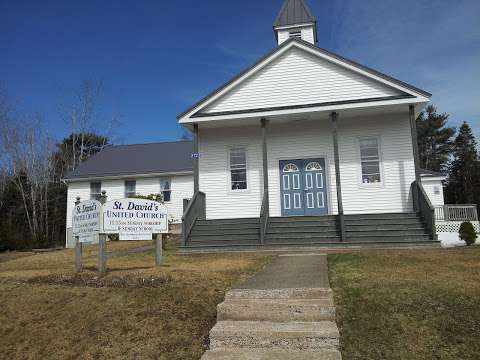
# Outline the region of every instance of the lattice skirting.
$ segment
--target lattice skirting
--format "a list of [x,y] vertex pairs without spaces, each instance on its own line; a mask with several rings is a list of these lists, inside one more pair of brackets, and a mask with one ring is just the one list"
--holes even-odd
[[[440,232],[458,233],[460,226],[463,222],[443,221],[436,221],[436,229],[437,233]],[[472,225],[473,225],[476,232],[480,234],[480,222],[478,221],[471,221]]]

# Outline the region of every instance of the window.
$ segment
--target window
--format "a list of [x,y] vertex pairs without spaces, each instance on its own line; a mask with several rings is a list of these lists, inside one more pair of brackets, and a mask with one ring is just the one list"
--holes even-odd
[[165,202],[170,202],[171,200],[171,178],[161,178],[160,181],[160,190],[162,194],[164,203]]
[[379,142],[377,138],[360,139],[361,168],[362,174],[362,183],[366,184],[373,183],[380,183],[381,181],[380,165],[379,148]]
[[127,198],[131,197],[135,197],[136,193],[136,181],[134,180],[126,180],[125,183],[125,197]]
[[438,186],[434,186],[434,194],[436,195],[440,195],[440,187]]
[[246,152],[245,148],[231,148],[230,151],[230,161],[231,183],[231,190],[243,190],[247,189],[247,179],[246,156]]
[[295,31],[290,31],[289,33],[289,37],[292,38],[292,37],[299,38],[301,39],[302,35],[301,37],[302,33],[301,35],[301,30],[293,30]]
[[90,185],[90,199],[93,200],[100,200],[101,194],[101,182],[92,182]]

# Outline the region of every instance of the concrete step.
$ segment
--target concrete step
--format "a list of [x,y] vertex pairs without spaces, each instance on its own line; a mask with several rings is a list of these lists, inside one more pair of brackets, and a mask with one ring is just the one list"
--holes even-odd
[[341,354],[338,350],[324,349],[313,351],[290,351],[268,350],[257,350],[257,351],[233,349],[227,349],[229,350],[207,351],[200,360],[342,360]]
[[265,290],[261,289],[234,289],[227,292],[225,296],[225,300],[232,299],[230,300],[243,299],[318,299],[333,299],[333,291],[329,288],[291,288],[289,289],[269,289]]
[[239,321],[264,321],[277,322],[300,321],[335,321],[335,307],[332,298],[324,299],[289,299],[285,300],[259,299],[244,299],[228,300],[222,303],[217,306],[217,320],[220,321],[234,320]]
[[210,349],[215,350],[230,349],[235,348],[289,350],[297,350],[338,349],[339,345],[339,332],[335,322],[330,321],[310,322],[291,322],[285,323],[269,322],[247,321],[220,321],[214,326],[210,332]]

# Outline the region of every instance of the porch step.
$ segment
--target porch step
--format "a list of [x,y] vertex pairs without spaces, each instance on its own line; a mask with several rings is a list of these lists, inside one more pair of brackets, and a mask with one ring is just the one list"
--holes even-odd
[[390,235],[385,235],[379,234],[377,235],[364,235],[362,236],[358,235],[354,237],[347,237],[346,242],[357,243],[404,243],[425,242],[430,241],[430,235],[407,235],[399,236],[394,234]]
[[336,221],[336,216],[330,215],[326,215],[324,216],[307,216],[277,217],[270,217],[269,220],[270,223],[301,223],[310,222],[319,223],[330,222],[334,224],[337,220]]
[[407,230],[405,229],[412,230],[424,230],[424,224],[418,219],[415,223],[408,224],[388,223],[378,221],[373,224],[356,224],[346,223],[347,231],[386,231]]
[[195,227],[191,232],[191,236],[195,237],[196,236],[208,236],[213,234],[216,235],[223,235],[227,236],[234,235],[253,235],[258,237],[259,233],[259,227],[258,224],[256,228],[240,228],[236,229],[220,228],[199,228]]
[[309,300],[305,299],[244,299],[228,300],[222,303],[217,306],[217,321],[245,321],[249,320],[256,321],[286,322],[293,321],[335,321],[335,307],[332,299],[326,298],[324,299],[313,299]]
[[242,350],[236,349],[226,349],[224,350],[208,351],[203,355],[202,360],[342,360],[341,354],[338,350],[324,349],[314,351],[290,350],[259,350],[255,351],[243,349]]
[[277,350],[314,350],[325,349],[336,350],[339,345],[339,334],[338,329],[335,323],[331,321],[307,322],[291,322],[285,323],[269,322],[247,321],[220,321],[214,326],[210,332],[210,349],[214,351],[217,350],[240,349]]
[[353,231],[348,227],[346,231],[347,238],[349,237],[376,236],[380,234],[384,236],[415,236],[420,235],[418,236],[428,235],[424,228],[404,228],[403,230],[395,229],[384,229],[380,226],[378,229],[372,230],[361,230]]
[[232,219],[223,219],[201,220],[197,220],[195,225],[201,225],[220,225],[249,224],[259,224],[259,218],[236,218]]
[[345,221],[352,220],[396,220],[415,219],[419,219],[419,214],[413,213],[376,213],[372,214],[353,214],[345,215]]

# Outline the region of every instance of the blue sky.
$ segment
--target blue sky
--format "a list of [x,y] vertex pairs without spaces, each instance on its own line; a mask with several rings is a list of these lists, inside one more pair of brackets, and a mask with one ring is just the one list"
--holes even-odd
[[[120,116],[122,124],[115,129],[117,141],[127,143],[173,140],[182,136],[175,117],[190,105],[255,61],[276,46],[271,25],[284,0],[196,0],[48,1],[0,0],[0,82],[25,111],[43,113],[50,131],[57,137],[65,136],[68,130],[59,114],[59,105],[85,80],[101,81],[104,86],[102,114]],[[319,46],[403,80],[433,93],[433,102],[440,110],[451,114],[451,125],[457,125],[466,119],[474,128],[478,137],[480,130],[480,0],[307,0],[318,20]]]

